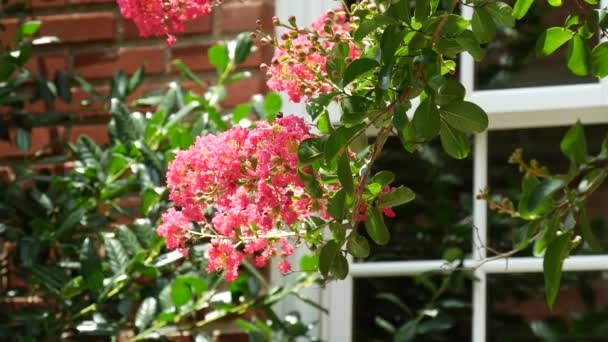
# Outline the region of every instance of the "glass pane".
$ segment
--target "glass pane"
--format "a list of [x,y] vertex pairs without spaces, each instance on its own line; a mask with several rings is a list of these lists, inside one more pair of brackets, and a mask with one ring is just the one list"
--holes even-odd
[[[380,170],[391,170],[396,176],[393,186],[406,185],[416,192],[417,198],[408,204],[395,208],[396,218],[387,218],[386,223],[391,233],[391,242],[385,246],[376,246],[372,244],[372,254],[366,261],[430,259],[441,259],[443,250],[452,247],[458,247],[465,252],[470,251],[471,239],[472,171],[472,162],[470,158],[465,160],[456,160],[446,155],[439,144],[424,145],[414,154],[406,152],[397,138],[390,138],[375,165],[374,173]],[[359,231],[364,233],[365,229],[362,224]]]
[[[521,129],[498,131],[490,131],[489,136],[489,186],[491,195],[505,195],[514,200],[516,206],[518,197],[521,191],[521,182],[522,176],[516,165],[508,164],[509,157],[515,149],[522,148],[524,160],[536,159],[540,164],[545,166],[553,173],[568,173],[569,162],[560,150],[560,142],[569,127],[555,127],[551,128]],[[608,200],[608,184],[604,183],[587,201],[588,216],[591,222],[592,230],[604,252],[608,252],[608,212],[605,204]],[[489,244],[491,249],[504,252],[513,248],[513,238],[523,224],[522,220],[512,219],[504,215],[489,211]],[[608,125],[584,125],[589,153],[594,156],[599,153],[602,141],[608,132]],[[591,250],[587,244],[582,244],[574,254],[590,254]],[[521,256],[531,255],[531,247],[521,254]]]
[[488,300],[487,341],[505,342],[510,341],[605,341],[608,333],[608,299],[608,272],[569,272],[562,275],[562,281],[561,290],[553,310],[549,309],[545,301],[543,274],[524,274],[492,275],[488,276],[489,285]]
[[440,275],[431,276],[427,275],[415,277],[383,278],[358,278],[354,279],[353,341],[358,342],[387,341],[471,341],[471,280],[462,273],[455,273],[449,280],[447,291],[432,305],[428,309],[428,314],[436,314],[435,317],[425,316],[416,327],[417,334],[409,339],[404,338],[410,331],[407,327],[426,306],[430,302],[433,295],[432,286],[439,287],[441,282],[446,278]]
[[[584,1],[564,1],[562,7],[558,10],[549,6],[548,1],[534,1],[525,19],[517,22],[514,29],[497,26],[497,37],[485,47],[486,54],[483,60],[475,65],[475,88],[479,90],[574,84],[598,82],[596,78],[589,76],[582,77],[574,75],[566,66],[566,45],[562,47],[552,55],[545,57],[537,57],[535,50],[536,41],[540,34],[549,27],[563,25],[569,14],[575,10],[579,11],[577,3],[587,8],[590,16],[593,7]],[[512,6],[515,1],[505,1]]]

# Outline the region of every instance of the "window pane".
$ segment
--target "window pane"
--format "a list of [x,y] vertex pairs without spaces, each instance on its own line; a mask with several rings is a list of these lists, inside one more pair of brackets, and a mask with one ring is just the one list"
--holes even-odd
[[[569,162],[560,150],[560,142],[569,127],[556,127],[552,128],[521,129],[498,131],[490,131],[489,136],[489,186],[491,195],[505,195],[514,200],[514,205],[517,206],[517,197],[521,192],[521,182],[522,176],[516,165],[508,164],[509,157],[515,149],[522,148],[524,160],[536,159],[540,164],[545,166],[553,173],[568,173]],[[588,216],[591,222],[592,230],[604,252],[608,252],[608,214],[605,204],[608,200],[608,184],[604,183],[587,201]],[[523,220],[509,218],[505,215],[490,211],[489,216],[489,244],[491,249],[505,252],[513,247],[513,238],[523,224]],[[589,153],[594,156],[599,153],[602,141],[608,132],[608,125],[584,125]],[[575,250],[575,254],[592,254],[591,250],[586,243]],[[531,255],[531,247],[520,255]]]
[[[514,29],[497,26],[497,38],[485,47],[486,54],[483,60],[475,65],[475,88],[480,90],[573,84],[598,82],[596,78],[589,76],[582,77],[574,75],[566,66],[566,55],[567,43],[552,55],[545,57],[537,57],[535,50],[536,41],[543,31],[550,27],[563,25],[568,15],[574,11],[578,11],[577,2],[586,8],[589,15],[594,7],[583,1],[565,1],[560,9],[551,8],[547,1],[535,1],[524,20],[517,21]],[[515,1],[505,1],[512,6]],[[597,41],[595,37],[591,39]]]
[[[384,341],[405,341],[406,327],[431,300],[433,293],[427,283],[438,288],[445,277],[441,275],[422,275],[418,277],[380,278],[358,278],[354,280],[353,341],[357,342]],[[434,318],[427,316],[417,325],[417,333],[410,341],[471,341],[471,280],[462,273],[456,273],[451,276],[448,289],[429,309],[429,313],[437,313]]]
[[562,281],[561,290],[553,310],[549,309],[544,298],[544,283],[542,274],[524,274],[492,275],[488,276],[489,285],[488,296],[488,315],[487,326],[488,336],[487,341],[523,341],[605,341],[608,330],[608,295],[608,272],[568,272],[562,274]]
[[[377,246],[372,243],[372,254],[366,261],[391,260],[441,259],[443,250],[452,247],[458,247],[465,252],[469,252],[471,243],[472,165],[471,159],[456,160],[446,155],[438,144],[426,145],[414,154],[406,152],[397,138],[390,138],[376,163],[374,172],[381,170],[391,170],[396,176],[393,186],[406,185],[416,192],[417,198],[408,204],[395,208],[396,215],[394,219],[387,218],[386,223],[391,233],[391,242],[386,246]],[[360,230],[363,234],[366,230],[361,224]]]

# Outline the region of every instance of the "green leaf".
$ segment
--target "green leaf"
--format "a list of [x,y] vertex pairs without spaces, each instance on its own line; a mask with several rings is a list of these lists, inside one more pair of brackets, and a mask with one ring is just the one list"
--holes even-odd
[[244,104],[240,104],[235,107],[232,113],[232,118],[233,124],[237,125],[240,121],[248,116],[251,110],[251,108],[250,104],[246,103]]
[[319,256],[315,254],[311,254],[309,255],[304,255],[300,260],[300,267],[302,271],[307,272],[314,272],[318,270],[319,268]]
[[112,117],[116,130],[117,137],[125,146],[129,147],[138,137],[138,131],[137,126],[133,118],[124,103],[115,98],[111,99],[111,113]]
[[363,236],[358,233],[355,229],[349,236],[347,242],[347,251],[353,256],[357,258],[367,258],[370,253],[370,248],[368,240]]
[[110,267],[115,274],[122,274],[128,265],[129,261],[129,257],[127,253],[121,244],[117,239],[105,237],[105,241],[106,255],[107,255]]
[[590,65],[590,52],[588,47],[583,39],[579,35],[575,35],[568,45],[566,57],[567,59],[567,66],[575,75],[582,76],[589,74]]
[[41,21],[35,20],[31,20],[22,24],[19,29],[20,33],[22,37],[28,37],[32,36],[37,33],[41,26]]
[[97,253],[95,247],[89,238],[85,238],[80,250],[79,256],[80,258],[80,272],[84,277],[85,285],[88,289],[95,290],[103,286],[103,281],[104,277],[102,271],[101,260]]
[[518,20],[523,18],[526,14],[531,6],[533,4],[534,0],[517,0],[514,6],[513,10],[513,14],[514,18]]
[[352,195],[354,192],[354,186],[353,179],[348,153],[343,153],[341,157],[338,160],[338,169],[337,167],[338,178],[343,188],[348,194]]
[[272,118],[268,121],[272,121],[280,111],[282,106],[282,100],[279,94],[272,92],[268,92],[265,96],[264,105],[264,109],[266,113],[266,118]]
[[583,164],[587,162],[588,158],[588,152],[586,139],[584,129],[580,121],[576,121],[578,122],[570,128],[562,140],[560,144],[561,150],[566,157],[572,162],[578,164]]
[[362,124],[355,126],[350,127],[342,126],[340,127],[330,135],[325,145],[324,150],[325,158],[328,162],[334,159],[334,158],[342,149],[346,147],[345,144],[355,135],[366,127]]
[[116,234],[118,239],[121,243],[124,248],[128,250],[133,254],[137,254],[139,252],[143,250],[143,248],[139,242],[135,234],[128,227],[124,225],[119,225],[116,231]]
[[547,56],[551,54],[567,42],[574,37],[574,32],[568,29],[560,27],[552,27],[543,32],[537,41],[536,46],[536,52],[538,56]]
[[25,154],[28,153],[31,147],[31,131],[20,127],[16,129],[15,142],[15,143],[18,148]]
[[464,87],[457,79],[453,78],[447,78],[443,84],[441,84],[437,91],[437,93],[435,97],[435,101],[438,105],[443,106],[449,104],[453,102],[460,102],[464,100],[465,95],[466,91]]
[[[192,81],[200,87],[205,89],[205,86],[201,79],[197,76],[179,59],[174,59],[172,63],[184,77],[191,81]],[[214,48],[213,47],[208,51],[208,55],[210,56],[212,52],[210,50]],[[211,62],[213,64],[217,67],[216,63]],[[217,51],[213,53],[219,53],[219,51]]]
[[182,279],[176,278],[171,287],[171,298],[173,302],[176,307],[180,307],[186,304],[191,301],[192,297],[192,291],[190,286]]
[[550,5],[554,7],[558,7],[562,6],[562,0],[547,0],[547,1]]
[[143,214],[147,216],[151,211],[154,207],[161,199],[162,192],[156,189],[148,188],[142,192],[141,197],[141,210]]
[[[417,22],[422,23],[430,14],[430,2],[427,0],[416,0],[415,3],[415,10],[414,17]],[[405,1],[407,0],[403,0],[401,1]]]
[[469,30],[465,30],[458,35],[455,39],[458,44],[466,51],[477,61],[483,60],[484,53],[482,49],[478,40],[473,32]]
[[323,151],[325,142],[320,138],[310,138],[302,141],[299,146],[298,151],[298,161],[299,165],[309,165],[313,163],[318,160],[323,159],[324,155]]
[[396,20],[391,17],[383,15],[378,15],[371,18],[362,20],[357,29],[354,33],[353,37],[355,41],[360,42],[368,35],[372,32],[379,28],[383,26],[397,23]]
[[217,70],[218,74],[222,74],[226,69],[228,65],[229,61],[228,50],[226,46],[222,45],[213,45],[208,51],[208,58],[211,64],[215,66]]
[[379,63],[375,60],[368,58],[361,58],[355,60],[348,64],[344,73],[343,80],[343,86],[346,86],[359,77],[374,69],[379,67]]
[[486,130],[488,126],[488,116],[482,108],[471,102],[463,101],[449,104],[440,108],[441,118],[447,122],[450,126],[455,128],[464,133],[480,133]]
[[396,3],[394,0],[392,4],[385,13],[385,14],[397,20],[402,21],[409,24],[411,21],[410,5],[410,1],[402,0],[404,1],[397,1]]
[[387,208],[394,207],[408,203],[415,199],[416,195],[409,187],[401,186],[388,193],[383,194],[383,195],[378,201],[378,206],[381,208]]
[[591,53],[591,62],[590,60],[591,73],[595,76],[599,78],[603,78],[608,76],[608,42],[604,42],[594,47]]
[[528,215],[526,216],[534,215],[538,215],[542,213],[542,211],[546,210],[544,205],[550,196],[554,195],[553,194],[564,186],[564,181],[561,179],[547,179],[536,186],[532,188],[529,194],[525,211]]
[[54,80],[57,90],[58,97],[62,99],[63,101],[67,103],[71,102],[72,98],[71,87],[71,82],[70,78],[67,73],[62,71],[58,71],[55,75],[55,80]]
[[442,259],[447,260],[445,261],[452,262],[461,259],[463,255],[463,251],[459,248],[455,247],[452,247],[445,250],[442,255]]
[[330,240],[323,246],[320,252],[319,257],[319,270],[324,277],[327,277],[334,262],[340,253],[340,247],[334,240]]
[[559,292],[562,267],[564,259],[566,258],[569,252],[570,243],[572,232],[568,231],[554,239],[548,246],[544,257],[543,266],[543,270],[545,282],[545,288],[547,304],[552,308]]
[[306,105],[306,109],[308,114],[310,115],[313,120],[316,120],[319,116],[327,111],[327,107],[331,102],[336,95],[336,93],[320,93],[314,95]]
[[496,26],[489,13],[483,8],[475,8],[471,22],[472,30],[474,35],[480,43],[487,43],[493,40],[496,34]]
[[592,13],[592,17],[593,21],[601,27],[604,28],[608,28],[608,8],[603,8],[605,9],[594,9]]
[[73,231],[74,227],[82,220],[86,213],[86,209],[82,208],[78,208],[70,212],[61,222],[55,233],[56,237],[61,237],[69,232]]
[[348,261],[345,256],[340,253],[338,253],[338,254],[330,268],[331,273],[335,275],[338,279],[342,280],[346,278],[347,277],[349,272],[349,268]]
[[513,28],[515,24],[515,20],[513,14],[513,9],[507,4],[503,2],[490,2],[485,8],[490,14],[494,18],[495,22],[505,27]]
[[238,35],[236,39],[236,46],[234,56],[234,60],[236,65],[243,63],[251,53],[253,45],[253,43],[248,32],[243,32]]
[[469,140],[465,134],[455,129],[448,124],[442,121],[441,125],[440,132],[441,143],[444,151],[454,158],[459,159],[463,159],[467,157],[470,151]]
[[355,125],[361,123],[364,119],[368,117],[370,113],[371,101],[363,97],[357,96],[343,97],[340,102],[343,114],[341,120],[347,125]]
[[149,298],[144,299],[141,304],[136,314],[135,319],[135,325],[140,331],[148,327],[148,325],[152,322],[155,317],[157,309],[157,302],[156,298],[152,297],[147,297]]
[[366,212],[366,217],[365,224],[366,230],[368,234],[375,243],[379,245],[386,245],[390,240],[390,233],[384,222],[382,214],[378,208],[374,206],[369,206]]
[[314,198],[322,198],[323,192],[321,188],[318,180],[316,174],[312,173],[306,173],[299,169],[298,170],[298,176],[304,183],[306,192]]
[[188,285],[193,289],[194,289],[194,294],[199,295],[199,296],[203,293],[208,290],[208,284],[202,279],[196,276],[192,275],[183,275],[185,276],[180,276],[179,279],[184,282]]
[[330,199],[327,205],[327,209],[330,215],[335,219],[340,220],[344,218],[344,212],[346,204],[346,193],[343,188],[335,192],[334,195]]
[[412,124],[416,133],[422,138],[426,140],[429,140],[433,138],[439,133],[440,127],[440,114],[435,104],[429,96],[420,103],[415,112],[412,120]]

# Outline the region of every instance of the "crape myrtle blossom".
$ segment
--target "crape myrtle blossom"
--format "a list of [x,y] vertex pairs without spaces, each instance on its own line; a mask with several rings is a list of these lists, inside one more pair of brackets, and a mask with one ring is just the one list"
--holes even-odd
[[[311,24],[311,29],[306,31],[293,29],[286,33],[278,43],[276,51],[270,66],[263,64],[262,68],[268,78],[267,85],[272,90],[286,92],[292,102],[300,102],[303,96],[309,98],[315,94],[331,92],[332,88],[326,65],[332,49],[339,41],[345,41],[349,47],[349,59],[356,59],[360,52],[350,40],[351,28],[343,8],[327,11]],[[290,20],[291,24],[295,26],[295,20]],[[276,17],[274,22],[278,23]]]
[[145,37],[156,36],[167,36],[166,41],[167,45],[172,45],[176,40],[174,33],[183,32],[185,22],[210,14],[212,10],[212,5],[216,2],[220,3],[224,0],[117,0],[122,16],[133,20],[141,35]]
[[[260,121],[252,131],[241,127],[235,127],[217,136],[211,135],[199,137],[190,149],[178,152],[167,173],[167,185],[170,190],[170,197],[176,207],[168,210],[162,217],[163,223],[156,231],[165,238],[168,249],[183,248],[188,240],[196,233],[190,228],[192,222],[196,222],[202,229],[201,235],[212,238],[208,251],[209,263],[208,271],[225,271],[225,280],[232,281],[237,275],[238,265],[246,255],[251,256],[257,267],[263,267],[272,256],[285,258],[294,253],[294,247],[287,238],[296,235],[297,224],[319,211],[325,211],[325,199],[313,199],[305,192],[304,185],[297,175],[298,158],[297,151],[300,142],[310,137],[309,129],[301,117],[288,116],[274,120],[272,124]],[[291,268],[286,260],[280,264],[280,271],[288,272]],[[209,219],[205,214],[207,209],[215,210]]]

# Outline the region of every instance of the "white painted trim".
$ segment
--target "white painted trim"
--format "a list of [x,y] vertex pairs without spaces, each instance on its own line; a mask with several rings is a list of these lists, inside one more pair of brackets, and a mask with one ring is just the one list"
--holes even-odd
[[[488,231],[487,212],[487,204],[485,200],[477,200],[475,195],[488,186],[488,133],[485,132],[476,136],[474,142],[474,183],[472,191],[473,193],[473,218],[472,241],[472,252],[474,260],[482,260],[486,258],[487,235]],[[475,275],[478,279],[473,285],[472,304],[473,311],[472,328],[472,342],[485,342],[486,338],[487,282],[487,278],[483,270],[475,270]]]
[[[354,278],[370,278],[411,276],[427,272],[447,272],[457,265],[441,260],[420,260],[418,261],[398,261],[355,263],[351,266],[350,274]],[[487,274],[528,273],[539,273],[543,272],[543,258],[527,257],[515,257],[482,262],[478,260],[468,259],[463,262],[463,268],[473,269],[477,268],[477,270]],[[563,267],[563,271],[568,272],[597,271],[608,270],[608,255],[585,255],[583,256],[571,256],[564,261]]]

